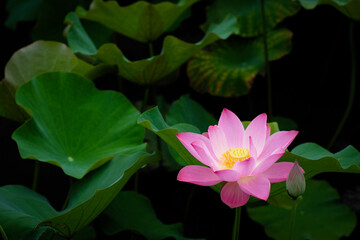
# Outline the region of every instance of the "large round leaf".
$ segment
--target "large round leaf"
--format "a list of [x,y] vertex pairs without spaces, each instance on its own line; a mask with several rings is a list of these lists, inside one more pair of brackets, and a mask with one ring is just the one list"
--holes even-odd
[[32,118],[13,133],[13,139],[17,142],[22,158],[33,158],[56,165],[62,168],[65,173],[76,178],[81,178],[88,172],[100,166],[116,155],[123,153],[137,152],[144,136],[144,129],[135,123],[139,113],[123,94],[111,91],[100,91],[95,88],[92,82],[78,75],[70,73],[47,73],[37,77],[25,84],[18,90],[16,98],[18,104],[22,106],[32,114]]
[[[263,40],[262,36],[255,38],[242,38],[233,36],[224,41],[219,41],[210,46],[208,50],[205,49],[200,51],[189,61],[187,71],[192,88],[200,92],[207,92],[213,95],[227,97],[244,95],[250,90],[254,78],[265,67]],[[292,34],[289,30],[283,29],[268,32],[267,37],[269,52],[269,60],[275,60],[280,58],[291,51],[291,40]]]
[[156,4],[152,4],[144,1],[139,1],[126,7],[119,6],[116,1],[111,1],[105,2],[101,0],[93,0],[88,11],[78,8],[77,13],[83,18],[101,23],[113,30],[128,37],[141,42],[151,42],[157,39],[162,34],[167,31],[186,10],[193,4],[199,0],[180,0],[177,5],[167,1]]
[[[259,35],[263,33],[261,11],[261,0],[243,0],[239,1],[225,0],[215,0],[213,4],[207,9],[207,22],[202,27],[207,30],[211,23],[217,23],[221,21],[229,14],[234,15],[237,19],[233,26],[239,29],[239,35],[245,37],[250,37]],[[294,2],[291,0],[264,0],[266,29],[269,30],[273,28],[286,17],[296,14],[300,8],[298,3]]]
[[[339,195],[335,189],[330,186],[326,181],[308,181],[306,190],[303,196],[303,200],[298,204],[294,230],[292,234],[294,240],[301,240],[305,239],[314,240],[337,240],[344,236],[349,236],[356,225],[356,216],[345,204],[341,203]],[[289,239],[289,224],[291,213],[291,209],[285,209],[269,205],[264,207],[248,208],[248,213],[251,218],[264,226],[267,235],[277,240]]]
[[158,155],[153,155],[143,152],[139,152],[129,155],[121,155],[113,159],[108,163],[79,181],[75,182],[71,191],[69,204],[64,211],[58,212],[52,208],[49,202],[42,196],[22,186],[5,186],[0,188],[0,222],[10,239],[29,239],[29,234],[34,235],[38,232],[42,232],[45,230],[40,226],[49,226],[57,231],[59,235],[68,238],[72,237],[98,216],[110,203],[134,173],[145,164],[158,158]]
[[85,76],[89,78],[93,77],[94,66],[91,65],[77,58],[71,50],[64,44],[56,42],[44,41],[38,41],[15,52],[8,62],[5,68],[5,81],[12,93],[13,93],[23,84],[29,81],[33,78],[43,73],[60,71],[65,72],[74,72]]

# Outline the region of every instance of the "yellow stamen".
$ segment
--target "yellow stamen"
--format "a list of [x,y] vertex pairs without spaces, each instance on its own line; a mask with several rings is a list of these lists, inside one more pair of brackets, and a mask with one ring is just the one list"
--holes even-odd
[[222,154],[221,159],[220,159],[223,165],[227,168],[232,168],[236,162],[239,162],[250,158],[251,156],[249,149],[247,148],[237,147],[239,148],[231,148],[224,153]]

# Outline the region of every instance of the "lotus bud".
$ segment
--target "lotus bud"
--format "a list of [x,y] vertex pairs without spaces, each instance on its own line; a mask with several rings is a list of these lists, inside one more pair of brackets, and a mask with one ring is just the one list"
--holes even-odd
[[288,193],[293,199],[297,199],[300,196],[305,192],[306,184],[304,176],[304,172],[297,162],[298,161],[295,161],[293,166],[289,173],[289,174],[286,181],[286,188]]

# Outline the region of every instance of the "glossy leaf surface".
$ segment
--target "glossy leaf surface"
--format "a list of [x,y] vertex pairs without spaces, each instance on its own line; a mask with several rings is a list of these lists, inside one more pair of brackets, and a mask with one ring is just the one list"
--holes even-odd
[[[211,6],[207,10],[207,22],[203,25],[203,29],[207,30],[211,23],[217,23],[221,21],[229,14],[235,16],[237,20],[231,27],[238,29],[238,35],[245,37],[251,37],[261,35],[263,32],[262,28],[261,5],[261,0],[244,0],[240,1],[224,0],[215,0]],[[291,0],[264,0],[266,29],[269,30],[273,29],[276,25],[284,19],[297,13],[300,8],[298,3]]]
[[143,1],[136,2],[128,6],[122,7],[115,1],[109,1],[105,2],[101,0],[93,0],[88,11],[78,8],[77,13],[83,18],[98,22],[119,33],[135,40],[142,42],[151,42],[157,39],[162,34],[167,31],[186,10],[193,4],[199,0],[180,0],[178,4],[174,4],[166,1],[157,4],[153,4]]
[[146,239],[155,240],[161,240],[170,237],[181,240],[184,239],[190,239],[183,236],[181,223],[171,224],[164,224],[158,219],[149,199],[145,196],[135,192],[129,191],[125,191],[119,193],[112,203],[108,207],[105,211],[105,216],[102,222],[102,226],[106,234],[112,235],[125,230],[132,230],[137,232],[146,237]]
[[[249,39],[234,36],[224,41],[219,41],[211,46],[207,49],[202,50],[195,54],[188,64],[187,73],[190,79],[190,83],[193,88],[201,93],[206,92],[212,95],[228,97],[235,96],[240,96],[248,93],[253,83],[254,78],[259,72],[263,70],[265,65],[264,54],[263,40],[262,36],[255,38]],[[291,48],[291,40],[292,34],[289,30],[283,29],[279,29],[268,33],[267,37],[270,61],[279,59],[290,52]]]
[[[307,182],[307,187],[302,200],[298,204],[294,230],[292,239],[297,240],[307,239],[312,240],[337,240],[344,236],[349,236],[356,225],[356,216],[346,205],[341,202],[340,197],[336,190],[330,186],[326,181],[316,181],[312,180]],[[277,240],[289,238],[289,224],[291,213],[291,209],[286,209],[270,205],[254,208],[248,208],[248,215],[254,220],[264,226],[267,235]]]
[[22,158],[32,158],[61,167],[66,174],[76,178],[81,178],[88,172],[100,166],[115,156],[122,153],[132,153],[144,148],[141,144],[144,136],[144,129],[135,123],[139,113],[126,97],[120,93],[109,91],[100,91],[96,89],[92,82],[78,75],[70,73],[46,73],[35,78],[23,86],[18,90],[16,99],[18,104],[22,106],[32,115],[32,119],[16,130],[13,135],[13,139],[17,142]]

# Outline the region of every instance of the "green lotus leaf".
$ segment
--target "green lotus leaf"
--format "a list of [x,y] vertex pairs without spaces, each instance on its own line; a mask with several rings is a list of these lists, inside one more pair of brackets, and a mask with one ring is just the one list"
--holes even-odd
[[95,78],[109,70],[109,66],[102,64],[95,66],[89,64],[76,57],[72,51],[65,45],[61,43],[48,41],[38,41],[15,52],[8,62],[5,68],[5,79],[0,82],[0,115],[7,118],[21,122],[23,122],[30,117],[19,107],[15,103],[15,92],[20,86],[35,77],[46,72],[57,72],[57,71],[77,73],[91,79]]
[[[240,1],[224,0],[215,0],[212,5],[211,4],[207,10],[207,22],[201,27],[206,31],[212,23],[220,23],[229,13],[235,16],[237,20],[231,27],[239,29],[237,34],[243,37],[251,37],[260,35],[263,33],[261,12],[261,0],[244,0]],[[264,0],[265,15],[266,29],[269,30],[273,29],[277,24],[287,17],[291,16],[296,14],[301,7],[298,3],[291,0]]]
[[[192,88],[202,93],[206,92],[216,96],[230,97],[235,96],[240,96],[248,93],[255,77],[259,72],[263,70],[265,66],[263,40],[262,36],[255,38],[242,38],[233,36],[224,41],[219,41],[213,44],[207,49],[202,50],[195,54],[192,59],[188,62],[187,73],[190,79],[190,84]],[[283,29],[278,29],[268,33],[267,37],[269,52],[269,60],[276,60],[289,53],[291,49],[291,40],[292,34],[289,30]]]
[[101,0],[93,0],[88,11],[81,8],[77,8],[78,15],[82,18],[102,23],[105,26],[121,34],[138,41],[143,42],[151,42],[157,39],[162,34],[171,28],[171,27],[182,14],[192,5],[199,0],[180,0],[177,5],[170,2],[162,2],[157,4],[153,4],[143,1],[136,2],[128,6],[122,7],[115,1],[111,1],[105,2]]
[[[307,183],[306,191],[303,195],[303,200],[299,202],[295,219],[295,225],[292,239],[297,240],[309,239],[310,240],[337,240],[344,236],[349,236],[356,226],[356,215],[346,205],[341,202],[340,197],[336,190],[330,186],[327,182],[310,180]],[[291,213],[291,209],[287,209],[276,207],[272,205],[252,208],[246,208],[250,218],[264,226],[266,234],[270,237],[277,240],[284,239],[289,239],[290,234],[289,229],[289,225]]]
[[6,85],[4,81],[0,81],[0,116],[2,116],[6,118],[20,122],[24,122],[28,117],[28,114],[21,108],[17,105],[13,96]]
[[65,23],[69,24],[68,25],[65,31],[68,43],[69,46],[72,51],[76,53],[81,53],[87,55],[93,55],[97,53],[97,49],[94,43],[87,33],[82,24],[80,20],[75,12],[70,12],[65,18]]
[[135,192],[129,191],[125,191],[119,193],[112,203],[107,208],[104,212],[105,215],[101,222],[102,228],[107,235],[112,235],[125,230],[131,230],[139,233],[148,239],[155,240],[159,240],[171,237],[180,240],[191,239],[183,237],[182,223],[171,224],[169,225],[163,223],[158,219],[149,199],[145,196]]
[[12,93],[13,93],[23,84],[29,81],[33,78],[45,72],[55,72],[59,71],[66,72],[71,72],[79,74],[91,79],[95,77],[97,68],[79,59],[74,54],[66,45],[58,42],[44,41],[37,41],[15,52],[8,62],[5,68],[5,79],[4,79]]
[[96,89],[92,82],[76,74],[56,72],[58,73],[46,73],[35,78],[21,87],[17,92],[16,99],[17,103],[26,109],[32,115],[32,119],[27,122],[15,131],[12,137],[17,142],[21,156],[25,158],[32,158],[61,167],[66,174],[76,178],[81,178],[88,172],[100,166],[115,156],[122,153],[133,153],[143,148],[144,129],[136,124],[136,120],[139,115],[138,111],[123,94],[112,91],[100,91]]
[[49,202],[42,196],[35,192],[22,186],[5,186],[0,188],[0,221],[9,238],[12,239],[28,239],[29,234],[33,234],[38,229],[44,226],[48,226],[56,230],[58,235],[68,238],[72,237],[86,226],[98,216],[110,203],[134,173],[145,164],[158,158],[158,155],[153,155],[143,152],[138,152],[130,155],[119,155],[97,170],[89,174],[82,180],[75,182],[71,191],[69,204],[64,211],[58,212],[52,208]]
[[5,23],[6,26],[12,29],[15,29],[16,27],[17,22],[22,21],[30,21],[35,20],[37,16],[40,3],[40,0],[8,0],[6,5],[6,9],[9,13],[7,19]]

